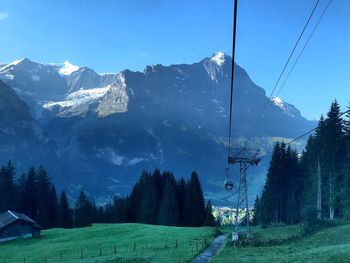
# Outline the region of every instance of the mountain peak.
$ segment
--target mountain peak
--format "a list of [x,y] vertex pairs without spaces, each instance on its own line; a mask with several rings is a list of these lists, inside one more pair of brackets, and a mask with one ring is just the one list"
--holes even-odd
[[219,66],[221,66],[225,63],[225,59],[226,55],[224,52],[221,51],[217,51],[219,52],[214,53],[212,57],[211,58],[212,61]]
[[60,74],[65,75],[70,75],[74,72],[78,70],[79,70],[80,67],[75,65],[74,65],[68,61],[65,61],[61,67],[59,71]]
[[33,62],[31,61],[27,58],[21,58],[23,59],[19,59],[12,62],[3,66],[4,67],[0,68],[0,71],[4,71],[19,65],[31,63]]
[[29,62],[31,61],[27,58],[21,58],[23,59],[16,60],[8,64],[9,65],[17,65],[24,62]]
[[281,98],[277,97],[273,97],[275,98],[272,98],[273,103],[277,106],[283,109],[284,107],[284,103]]

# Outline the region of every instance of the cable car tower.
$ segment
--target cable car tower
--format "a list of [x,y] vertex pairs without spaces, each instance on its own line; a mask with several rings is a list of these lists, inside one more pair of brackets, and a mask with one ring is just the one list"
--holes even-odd
[[243,231],[247,233],[247,238],[251,237],[250,221],[250,217],[248,197],[247,169],[251,166],[257,166],[261,159],[262,158],[258,157],[260,150],[251,148],[244,147],[239,149],[232,149],[230,154],[228,158],[228,164],[233,165],[238,164],[240,173],[239,174],[239,180],[237,198],[236,208],[235,215],[235,232],[238,236],[238,231]]
[[[226,178],[224,185],[225,190],[229,191],[233,191],[233,180],[230,174],[230,165],[239,164],[239,170],[240,170],[235,217],[235,232],[231,234],[233,240],[238,240],[238,231],[244,229],[248,238],[251,237],[249,208],[248,197],[247,170],[249,166],[258,165],[261,159],[258,158],[259,150],[255,149],[249,149],[245,146],[240,149],[232,149],[231,134],[232,136],[232,118],[233,102],[234,84],[235,62],[236,36],[237,14],[237,4],[238,0],[234,0],[233,32],[232,51],[232,56],[230,96],[229,121],[228,144],[228,166],[226,169]],[[243,212],[242,220],[240,223],[240,212]]]

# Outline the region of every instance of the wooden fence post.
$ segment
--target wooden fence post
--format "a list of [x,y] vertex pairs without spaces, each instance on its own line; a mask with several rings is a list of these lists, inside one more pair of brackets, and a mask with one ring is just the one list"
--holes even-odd
[[44,257],[44,262],[47,263],[47,256]]
[[136,242],[134,242],[134,252],[136,249]]

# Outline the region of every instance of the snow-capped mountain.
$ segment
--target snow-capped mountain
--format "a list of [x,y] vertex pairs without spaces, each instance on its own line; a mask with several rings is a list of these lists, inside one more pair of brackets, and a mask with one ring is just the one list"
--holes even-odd
[[[186,64],[166,66],[160,65],[147,66],[143,72],[136,72],[127,70],[114,74],[99,74],[90,68],[74,65],[68,62],[61,64],[49,64],[37,63],[24,59],[0,67],[0,78],[13,88],[16,92],[30,107],[32,116],[40,121],[42,130],[55,142],[58,161],[64,169],[64,186],[73,192],[82,187],[98,196],[128,192],[142,170],[160,168],[174,171],[176,175],[187,177],[192,170],[197,170],[201,176],[207,196],[214,196],[222,190],[223,171],[226,164],[226,151],[225,147],[228,125],[229,94],[231,70],[231,58],[222,52],[217,52],[212,56],[190,65]],[[256,85],[242,68],[237,66],[235,74],[236,78],[233,117],[233,129],[237,145],[248,134],[268,99],[264,90]],[[263,118],[262,123],[255,135],[256,139],[267,147],[272,147],[273,137],[291,137],[296,136],[313,126],[313,122],[306,120],[295,107],[274,97],[269,111]],[[254,177],[257,190],[265,178],[261,177]],[[261,175],[267,166],[262,166],[256,171]],[[60,174],[53,175],[60,181]]]

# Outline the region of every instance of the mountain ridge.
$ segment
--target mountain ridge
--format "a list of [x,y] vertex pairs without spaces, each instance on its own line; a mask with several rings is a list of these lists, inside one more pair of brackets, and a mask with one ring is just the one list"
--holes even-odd
[[[62,69],[58,65],[34,63],[26,61],[19,69],[16,65],[6,68],[6,65],[0,69],[0,77],[17,92],[20,97],[27,102],[35,119],[39,121],[43,130],[56,142],[58,161],[66,169],[64,180],[58,175],[54,176],[63,182],[63,186],[73,192],[82,187],[96,196],[103,196],[126,193],[143,169],[152,170],[156,168],[171,170],[178,176],[188,176],[192,170],[197,170],[202,177],[204,188],[208,197],[222,191],[220,182],[224,180],[223,170],[226,165],[226,150],[228,123],[229,90],[231,69],[231,58],[222,52],[218,52],[211,56],[192,64],[176,64],[168,66],[158,65],[146,66],[143,72],[127,70],[114,74],[99,74],[88,68],[69,65],[72,70],[66,75],[58,73]],[[253,82],[246,71],[237,64],[233,116],[233,132],[237,146],[246,138],[264,105],[268,99],[264,90]],[[263,117],[263,122],[254,138],[264,143],[267,149],[271,148],[275,137],[294,137],[312,127],[314,123],[304,118],[294,106],[275,98],[269,113]],[[253,192],[258,191],[266,168],[265,164],[259,171],[260,175]],[[216,174],[221,170],[220,177]]]

